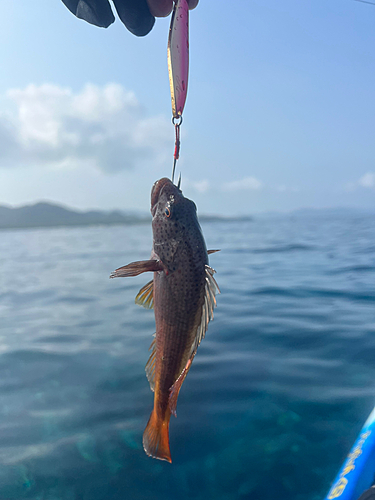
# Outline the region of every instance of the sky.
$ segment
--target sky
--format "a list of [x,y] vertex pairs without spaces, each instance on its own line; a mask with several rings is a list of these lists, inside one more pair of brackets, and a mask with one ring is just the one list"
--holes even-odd
[[[190,72],[188,94],[181,131],[181,150],[176,172],[182,171],[182,191],[197,204],[200,213],[227,215],[250,214],[268,211],[288,211],[301,208],[351,207],[375,210],[375,6],[351,0],[236,0],[200,0],[198,7],[190,13]],[[151,33],[142,39],[130,34],[118,19],[107,29],[97,28],[75,18],[59,0],[40,0],[36,2],[7,2],[2,5],[2,27],[0,34],[0,203],[15,206],[46,200],[81,209],[117,209],[149,211],[151,187],[158,178],[171,176],[174,142],[166,52],[170,18],[158,19]]]

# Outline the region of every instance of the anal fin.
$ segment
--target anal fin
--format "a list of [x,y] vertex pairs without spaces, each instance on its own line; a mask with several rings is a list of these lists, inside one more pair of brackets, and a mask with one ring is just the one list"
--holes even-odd
[[169,399],[169,408],[171,412],[175,417],[177,416],[176,411],[177,403],[179,392],[184,381],[190,368],[195,355],[195,351],[188,361],[185,367],[176,381],[172,386],[170,390]]
[[150,389],[154,392],[155,386],[155,377],[156,355],[156,339],[154,339],[151,344],[149,350],[151,350],[151,353],[145,367],[146,375],[150,385]]

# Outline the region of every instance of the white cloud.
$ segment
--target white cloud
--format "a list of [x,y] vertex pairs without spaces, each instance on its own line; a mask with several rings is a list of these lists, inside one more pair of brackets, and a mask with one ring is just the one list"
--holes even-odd
[[247,177],[243,179],[238,181],[234,181],[223,184],[222,188],[223,188],[224,191],[228,191],[251,190],[257,190],[261,189],[263,185],[261,181],[260,181],[254,177]]
[[298,187],[292,186],[288,186],[284,184],[276,186],[275,190],[281,193],[296,193],[300,192],[300,189]]
[[200,193],[206,193],[210,188],[210,184],[208,180],[206,179],[200,180],[195,182],[190,180],[186,178],[182,178],[182,183],[184,187],[189,188],[196,191]]
[[172,134],[169,120],[162,116],[147,117],[134,93],[125,90],[120,84],[108,84],[102,87],[89,84],[85,86],[81,92],[75,93],[70,89],[60,87],[56,85],[45,84],[40,86],[30,85],[23,89],[13,89],[8,91],[7,96],[15,105],[14,114],[0,115],[0,168],[13,167],[43,166],[53,168],[75,168],[89,164],[105,172],[112,172],[133,168],[146,161],[152,161],[157,164],[163,162],[167,156]]
[[344,190],[349,192],[353,192],[357,190],[360,188],[375,189],[375,173],[371,172],[368,172],[365,174],[356,181],[354,182],[349,182],[344,185]]
[[375,188],[375,173],[371,172],[368,172],[359,179],[358,184],[363,187],[368,188]]

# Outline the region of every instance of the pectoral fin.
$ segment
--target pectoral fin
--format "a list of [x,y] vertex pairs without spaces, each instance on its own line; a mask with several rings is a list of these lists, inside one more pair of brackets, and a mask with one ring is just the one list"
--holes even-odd
[[110,278],[121,277],[129,277],[136,276],[145,272],[154,272],[163,270],[163,267],[160,261],[156,260],[148,260],[146,261],[139,261],[131,263],[125,266],[119,268],[114,271],[110,276]]
[[144,307],[147,309],[151,309],[154,307],[153,298],[153,280],[151,280],[151,281],[141,288],[137,295],[135,299],[135,303]]
[[219,252],[220,250],[221,249],[217,249],[213,250],[208,250],[207,253],[209,255],[213,253]]

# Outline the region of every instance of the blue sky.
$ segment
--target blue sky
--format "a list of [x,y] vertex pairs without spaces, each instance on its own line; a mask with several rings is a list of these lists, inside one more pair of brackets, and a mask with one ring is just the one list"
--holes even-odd
[[[201,0],[190,16],[190,81],[182,131],[181,158],[177,167],[182,171],[182,187],[185,194],[194,200],[202,213],[234,214],[313,207],[341,206],[375,209],[375,6],[349,0],[267,0],[238,0],[234,2]],[[18,205],[41,200],[49,200],[80,208],[148,210],[151,186],[155,180],[171,173],[174,133],[170,120],[171,112],[166,53],[169,19],[158,19],[152,32],[146,38],[137,38],[130,34],[118,20],[106,30],[94,27],[75,18],[59,0],[42,0],[38,2],[7,2],[2,8],[2,27],[0,40],[0,204]]]

